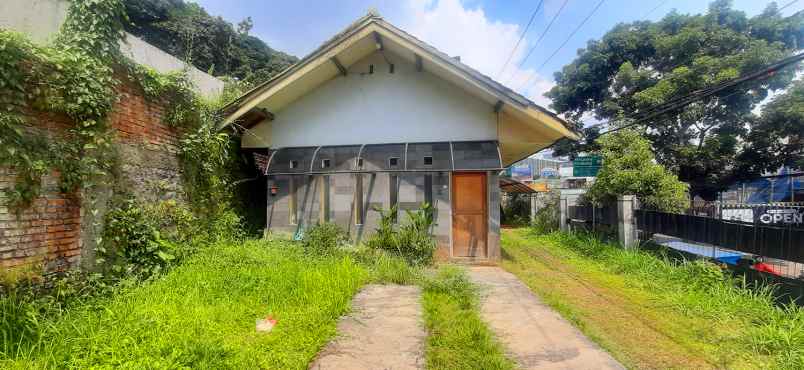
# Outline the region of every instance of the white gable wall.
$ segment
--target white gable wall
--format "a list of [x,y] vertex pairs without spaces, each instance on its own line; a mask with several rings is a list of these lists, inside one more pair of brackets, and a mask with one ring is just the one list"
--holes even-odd
[[[415,66],[390,53],[385,52],[390,61],[395,64],[395,72],[390,74],[388,65],[380,53],[372,54],[349,68],[346,78],[340,75],[274,114],[274,121],[261,123],[252,129],[252,134],[244,134],[242,142],[242,147],[281,147],[438,141],[497,140],[496,117],[490,104],[472,96],[451,84],[427,72],[416,72]],[[371,64],[375,66],[373,75],[368,73]]]

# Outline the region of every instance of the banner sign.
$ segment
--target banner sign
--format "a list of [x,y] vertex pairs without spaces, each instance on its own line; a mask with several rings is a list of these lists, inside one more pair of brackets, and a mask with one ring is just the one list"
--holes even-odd
[[722,209],[722,219],[727,220],[751,223],[759,223],[769,225],[781,225],[804,226],[804,207],[790,207],[758,206],[760,207],[740,208],[726,208]]
[[532,180],[533,179],[531,168],[526,164],[518,164],[510,167],[510,176],[515,179],[522,180]]
[[765,224],[781,224],[804,225],[804,209],[786,208],[788,209],[770,209],[760,210],[756,216],[759,222]]

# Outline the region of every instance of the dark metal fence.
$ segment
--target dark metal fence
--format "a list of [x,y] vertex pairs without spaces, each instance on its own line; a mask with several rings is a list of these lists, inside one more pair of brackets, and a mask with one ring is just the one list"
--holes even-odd
[[804,215],[804,202],[788,202],[766,203],[743,203],[712,201],[692,201],[685,214],[697,216],[709,217],[751,222],[756,218],[757,219],[769,210],[784,209],[795,209]]
[[[804,263],[804,227],[794,226],[794,223],[763,223],[759,218],[752,222],[748,222],[680,214],[676,214],[640,209],[635,212],[638,228],[643,235],[640,239],[648,239],[654,234],[660,234],[677,237],[683,239],[761,256],[800,263]],[[781,222],[792,217],[785,216],[793,213],[761,213],[763,215],[771,214],[771,219],[779,220],[778,214],[782,215]],[[769,216],[762,216],[765,220]]]
[[574,228],[597,233],[609,237],[617,234],[617,209],[616,205],[609,205],[597,206],[589,204],[583,204],[585,205],[568,206],[568,216],[570,224]]

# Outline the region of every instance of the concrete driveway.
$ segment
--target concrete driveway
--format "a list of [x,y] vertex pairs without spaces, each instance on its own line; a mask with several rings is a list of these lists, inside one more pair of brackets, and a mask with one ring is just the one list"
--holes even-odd
[[625,369],[622,365],[585,336],[577,329],[533,294],[527,286],[512,274],[498,267],[477,267],[469,267],[469,275],[475,283],[481,286],[482,301],[481,306],[481,316],[495,333],[499,341],[506,347],[509,357],[515,360],[522,369]]

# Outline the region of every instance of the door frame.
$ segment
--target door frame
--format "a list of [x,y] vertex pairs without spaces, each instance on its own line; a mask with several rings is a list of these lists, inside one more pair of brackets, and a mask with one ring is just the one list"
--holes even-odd
[[[478,258],[488,258],[489,250],[489,192],[488,188],[489,174],[485,171],[451,171],[449,180],[450,192],[450,229],[449,227],[450,238],[449,242],[450,248],[450,258],[463,258],[467,259]],[[459,176],[463,174],[480,174],[483,178],[483,218],[485,227],[484,228],[484,257],[472,256],[456,256],[454,252],[454,235],[455,213],[456,201],[455,194],[456,188],[454,178],[457,174]]]

